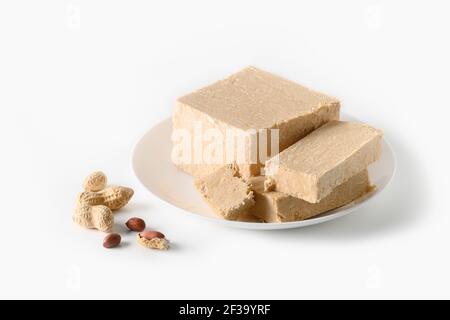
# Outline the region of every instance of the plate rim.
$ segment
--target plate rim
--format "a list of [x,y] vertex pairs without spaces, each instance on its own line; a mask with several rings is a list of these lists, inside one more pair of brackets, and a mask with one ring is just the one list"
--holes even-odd
[[[135,167],[135,160],[138,147],[155,127],[161,125],[167,121],[171,121],[171,116],[164,119],[157,121],[138,138],[134,143],[131,150],[129,161],[133,174],[141,186],[154,196],[160,200],[179,210],[186,212],[190,215],[209,222],[216,223],[235,228],[252,230],[273,230],[290,229],[304,227],[322,223],[333,220],[352,213],[372,202],[380,193],[390,185],[396,176],[397,166],[397,158],[391,143],[386,138],[384,134],[382,140],[388,147],[392,155],[393,165],[392,174],[382,190],[376,190],[364,200],[356,204],[350,203],[344,206],[336,208],[312,218],[304,220],[287,222],[256,222],[234,221],[223,219],[219,217],[212,217],[189,211],[176,205],[160,196],[148,188],[139,176]],[[354,121],[362,122],[357,118],[341,111],[341,117],[344,116],[350,117]],[[335,210],[344,208],[344,211],[332,212]],[[352,210],[345,210],[350,208],[357,206]]]

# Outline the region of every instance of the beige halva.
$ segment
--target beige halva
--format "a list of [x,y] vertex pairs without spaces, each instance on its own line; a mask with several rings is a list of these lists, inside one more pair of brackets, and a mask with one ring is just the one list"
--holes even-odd
[[[173,117],[173,138],[183,133],[190,141],[183,143],[184,148],[180,148],[179,141],[174,139],[176,154],[172,153],[172,159],[178,168],[195,177],[195,186],[203,198],[216,214],[230,220],[272,222],[287,222],[307,219],[357,200],[369,193],[375,187],[370,184],[367,167],[380,158],[381,150],[382,131],[361,123],[339,121],[340,104],[338,100],[257,68],[248,67],[226,78],[178,99]],[[210,152],[212,143],[219,147],[212,161],[197,151]],[[241,147],[237,148],[231,137],[241,137]],[[263,140],[261,133],[268,134]]]

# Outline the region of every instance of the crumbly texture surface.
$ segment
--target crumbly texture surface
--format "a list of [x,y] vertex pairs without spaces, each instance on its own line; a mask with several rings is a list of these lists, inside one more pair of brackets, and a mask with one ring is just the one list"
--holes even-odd
[[292,119],[312,113],[324,106],[339,105],[339,100],[309,89],[296,83],[254,67],[248,67],[226,78],[178,99],[180,103],[190,106],[218,120],[237,128],[245,130],[259,128],[271,128]]
[[[279,129],[279,150],[283,150],[326,122],[339,119],[340,104],[337,99],[309,89],[298,84],[265,71],[252,67],[248,67],[224,79],[182,97],[177,100],[173,117],[173,130],[186,129],[193,135],[195,129],[205,133],[208,129],[219,129],[225,137],[227,130],[246,136],[246,154],[250,152],[253,136],[245,130],[256,129]],[[218,168],[212,164],[198,159],[190,163],[174,163],[182,170],[197,177],[208,174]],[[242,176],[246,177],[258,175],[263,164],[254,161],[245,155],[243,161],[237,161]],[[219,166],[227,163],[225,155],[221,161],[214,164]],[[203,150],[209,142],[199,141]],[[198,123],[202,124],[200,129],[193,127]]]
[[238,215],[238,218],[235,220],[241,222],[258,223],[262,223],[265,222],[261,219],[257,217],[248,211],[245,211]]
[[381,146],[382,132],[365,124],[352,122],[331,121],[310,134],[282,152],[276,157],[266,162],[266,172],[275,182],[275,190],[312,203],[317,203],[331,193],[335,188],[366,168],[370,164],[378,160],[381,154]]
[[272,177],[269,177],[265,178],[263,185],[264,186],[264,190],[265,192],[274,191],[275,189],[275,182]]
[[346,205],[370,192],[374,188],[370,185],[368,171],[365,169],[334,189],[332,192],[318,203],[310,203],[301,199],[290,196],[284,193],[273,191],[265,191],[264,186],[265,176],[254,177],[250,178],[251,187],[255,195],[255,206],[249,209],[249,213],[265,222],[287,222],[304,220],[334,209]]
[[[175,164],[179,169],[187,173],[192,176],[197,178],[209,175],[213,173],[222,168],[225,164],[219,164],[221,165],[213,164]],[[241,163],[236,165],[241,176],[245,179],[254,176],[258,176],[260,173],[260,165],[254,164],[247,164]]]
[[239,215],[247,210],[254,205],[253,194],[247,182],[244,181],[239,175],[237,167],[234,165],[226,165],[209,175],[195,179],[194,184],[196,188],[204,199],[217,215],[229,220],[234,220],[238,219]]

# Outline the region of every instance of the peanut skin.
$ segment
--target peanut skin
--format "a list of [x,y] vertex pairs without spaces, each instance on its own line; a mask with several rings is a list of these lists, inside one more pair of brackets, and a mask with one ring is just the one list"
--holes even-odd
[[92,205],[90,206],[102,205],[106,206],[112,210],[117,210],[125,206],[132,197],[134,193],[133,189],[125,187],[118,186],[114,187],[109,187],[100,191],[96,192],[92,192],[86,191],[80,194],[78,198],[79,205]]
[[120,243],[121,242],[121,238],[120,234],[116,233],[108,233],[104,239],[103,243],[103,247],[108,248],[108,249],[111,248],[117,247]]
[[129,230],[134,231],[140,232],[144,230],[146,225],[144,220],[140,218],[136,217],[132,217],[134,218],[130,218],[126,223],[126,225]]
[[100,205],[96,206],[84,205],[79,205],[76,209],[73,215],[73,221],[83,227],[93,229],[97,229],[104,232],[108,232],[112,229],[114,222],[114,216],[110,208],[106,206]]

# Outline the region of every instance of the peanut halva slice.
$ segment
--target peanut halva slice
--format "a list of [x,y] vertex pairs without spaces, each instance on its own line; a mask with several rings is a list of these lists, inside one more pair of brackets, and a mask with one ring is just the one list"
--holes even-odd
[[[275,146],[269,146],[271,150],[283,150],[291,145],[328,121],[339,120],[340,104],[337,99],[310,89],[294,82],[254,67],[247,67],[223,79],[177,99],[173,119],[173,132],[186,131],[190,133],[189,137],[194,137],[199,133],[201,137],[212,129],[218,130],[225,140],[229,131],[243,137],[245,142],[243,150],[238,154],[230,155],[230,150],[225,149],[219,162],[209,163],[205,158],[195,159],[195,153],[193,149],[204,150],[209,146],[210,140],[192,138],[193,146],[179,151],[176,158],[172,158],[178,168],[196,177],[208,174],[229,163],[228,159],[234,159],[238,163],[240,175],[245,178],[259,174],[260,167],[264,165],[265,158],[261,161],[250,156],[259,146],[255,144],[255,132],[266,129],[279,129],[279,143]],[[227,141],[219,141],[224,145]],[[243,160],[236,160],[243,156]]]
[[236,165],[226,165],[211,174],[195,179],[194,184],[196,188],[207,203],[215,213],[224,218],[230,220],[236,220],[240,214],[244,212],[254,205],[253,194],[248,185],[239,175]]
[[265,176],[251,177],[249,180],[255,195],[255,206],[249,209],[249,213],[265,222],[287,222],[303,220],[310,218],[342,206],[346,205],[370,192],[373,188],[370,184],[367,168],[337,187],[327,196],[317,203],[310,203],[304,200],[276,191],[268,191],[264,189]]
[[365,124],[353,122],[331,121],[313,132],[266,162],[266,175],[270,176],[275,182],[275,190],[312,203],[318,202],[332,192],[335,188],[366,168],[372,163],[379,159],[381,151],[382,132]]

